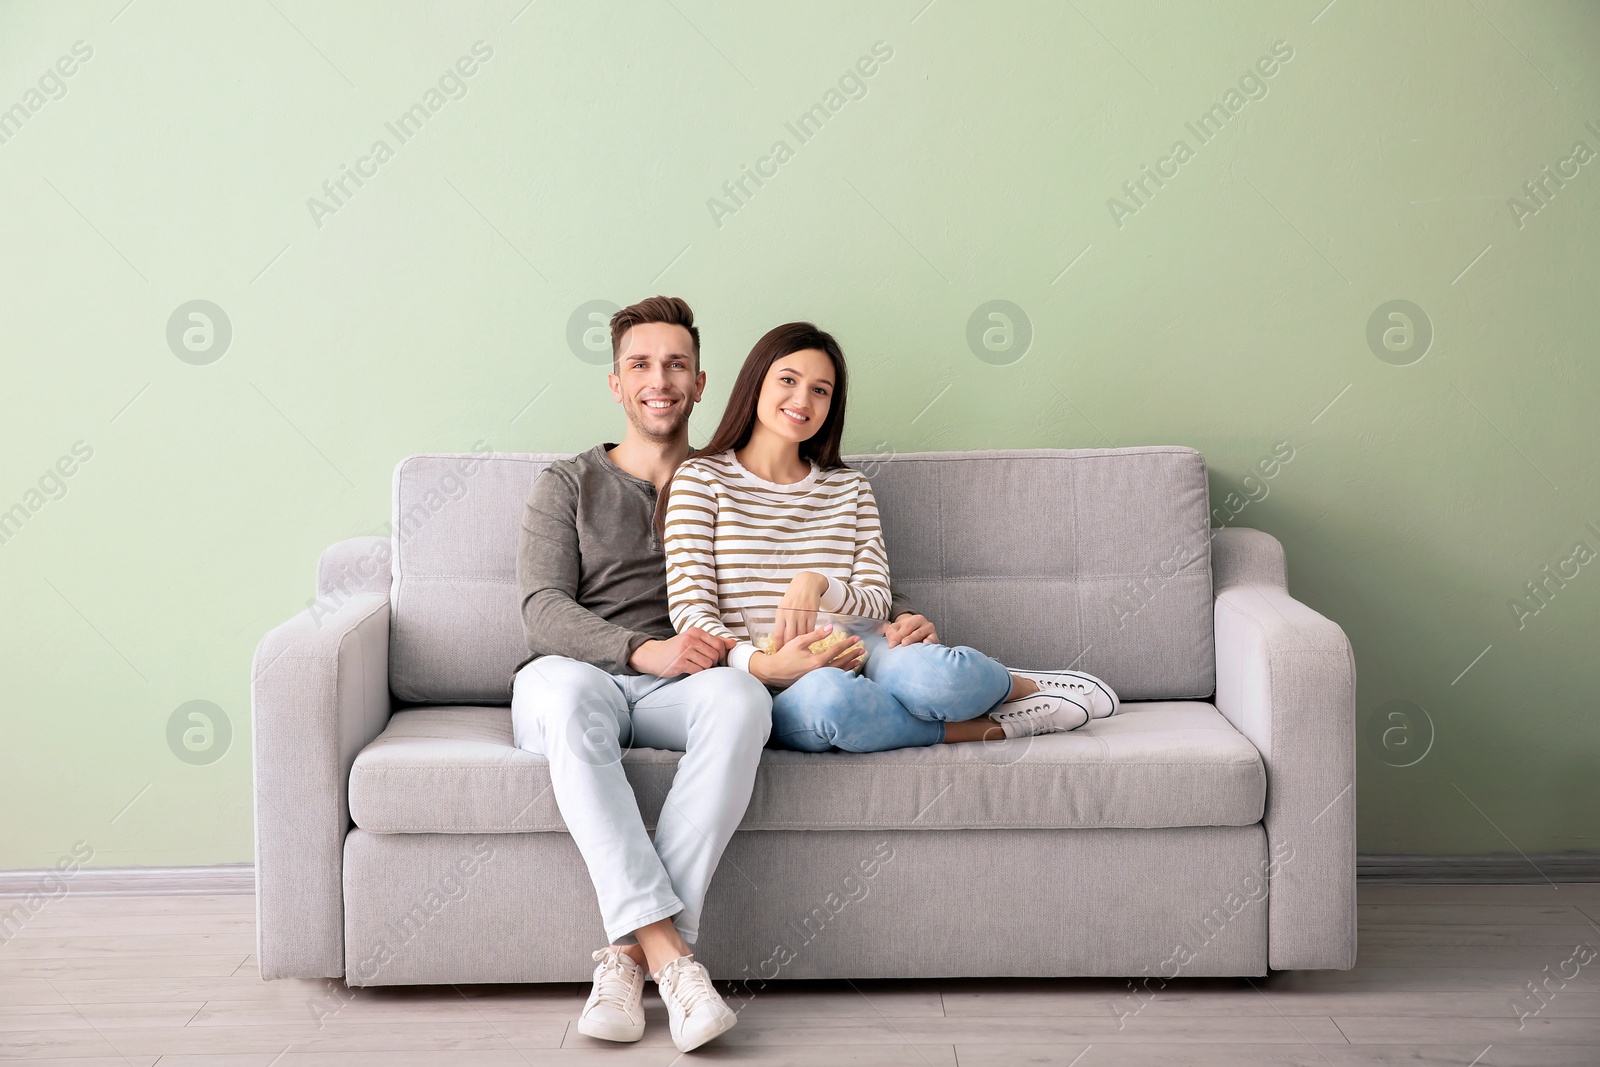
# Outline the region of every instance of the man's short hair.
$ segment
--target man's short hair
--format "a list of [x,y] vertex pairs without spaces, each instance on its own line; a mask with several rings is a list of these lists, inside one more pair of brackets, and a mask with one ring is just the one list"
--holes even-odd
[[700,342],[698,329],[695,325],[693,311],[683,299],[676,297],[654,296],[617,311],[610,320],[611,337],[613,348],[613,372],[617,371],[623,337],[634,326],[649,323],[661,323],[680,326],[686,329],[692,341],[695,370],[699,369]]

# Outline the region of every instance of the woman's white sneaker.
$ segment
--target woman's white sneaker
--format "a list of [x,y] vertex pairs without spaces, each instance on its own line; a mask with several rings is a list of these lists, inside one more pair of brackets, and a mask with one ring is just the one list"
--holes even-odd
[[1120,708],[1120,701],[1114,690],[1103,680],[1087,673],[1072,670],[1042,671],[1012,670],[1010,674],[1034,681],[1041,693],[1065,695],[1086,706],[1092,718],[1103,718],[1113,714]]
[[689,955],[672,959],[655,976],[660,994],[668,1010],[670,1031],[674,1043],[681,1052],[691,1051],[727,1031],[735,1025],[737,1017],[716,991],[707,969]]
[[579,1033],[590,1037],[619,1042],[639,1041],[645,1031],[645,1016],[642,998],[645,968],[616,945],[593,952],[592,958],[599,963],[594,973],[593,989],[580,1015],[578,1026]]
[[1041,692],[1004,703],[988,715],[1001,726],[1006,739],[1075,730],[1090,720],[1089,709],[1071,697]]

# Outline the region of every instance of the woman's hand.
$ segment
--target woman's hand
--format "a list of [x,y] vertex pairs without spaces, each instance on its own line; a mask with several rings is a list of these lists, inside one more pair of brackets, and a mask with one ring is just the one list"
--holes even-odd
[[780,650],[799,635],[815,627],[815,615],[827,586],[827,579],[818,572],[801,571],[792,578],[775,612],[774,623],[774,647]]
[[885,632],[888,647],[892,648],[898,645],[924,642],[931,643],[938,643],[938,636],[932,622],[922,615],[914,613],[904,613],[886,626]]
[[831,666],[850,671],[859,663],[865,652],[865,646],[859,637],[854,636],[819,653],[810,652],[810,645],[825,638],[833,630],[830,623],[807,632],[799,634],[770,654],[757,651],[751,656],[748,666],[751,674],[764,683],[775,688],[787,688],[806,674],[821,667]]

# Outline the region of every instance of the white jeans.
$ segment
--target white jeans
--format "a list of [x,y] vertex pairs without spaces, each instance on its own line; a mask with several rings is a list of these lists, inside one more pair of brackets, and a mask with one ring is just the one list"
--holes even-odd
[[[692,945],[698,937],[701,910],[714,870],[747,808],[760,755],[771,730],[771,696],[764,685],[744,671],[722,666],[668,679],[647,675],[613,675],[593,665],[564,657],[543,655],[520,669],[513,684],[512,711],[515,744],[547,758],[555,800],[594,884],[607,937],[615,944],[635,944],[633,930],[670,916],[683,940]],[[622,749],[635,747],[683,751],[651,843],[621,761]]]

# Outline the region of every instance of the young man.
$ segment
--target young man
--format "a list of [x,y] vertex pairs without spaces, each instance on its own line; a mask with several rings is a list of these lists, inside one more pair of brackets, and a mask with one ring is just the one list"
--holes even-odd
[[[748,805],[759,757],[771,729],[771,695],[750,673],[721,665],[731,643],[694,628],[676,635],[668,615],[664,554],[653,527],[657,495],[689,451],[687,421],[705,386],[692,310],[682,299],[657,296],[621,310],[611,320],[614,366],[608,382],[628,421],[623,439],[553,464],[536,479],[527,502],[516,568],[527,645],[534,656],[516,671],[512,703],[515,744],[547,758],[558,808],[588,867],[610,945],[595,952],[594,988],[580,1015],[579,1033],[615,1041],[636,1041],[644,1034],[643,981],[647,965],[667,1006],[674,1044],[686,1052],[727,1031],[736,1019],[689,948],[698,938],[701,910],[715,867]],[[623,746],[684,751],[651,842],[620,761]],[[895,600],[889,634],[895,644],[937,638],[930,623]]]
[[[705,385],[692,312],[683,301],[657,297],[619,312],[611,321],[614,359],[609,385],[629,422],[622,440],[553,464],[537,478],[527,503],[516,569],[526,638],[534,657],[516,672],[512,703],[515,744],[548,758],[555,800],[591,875],[610,945],[596,952],[594,987],[578,1021],[580,1034],[616,1041],[636,1041],[644,1034],[643,981],[647,964],[667,1004],[674,1043],[685,1052],[723,1033],[737,1021],[688,947],[697,939],[700,910],[716,864],[746,809],[760,754],[770,731],[770,695],[756,679],[720,664],[728,645],[698,630],[676,635],[667,615],[664,558],[652,524],[658,490],[688,453],[687,420]],[[623,745],[684,751],[651,842],[620,761]]]

